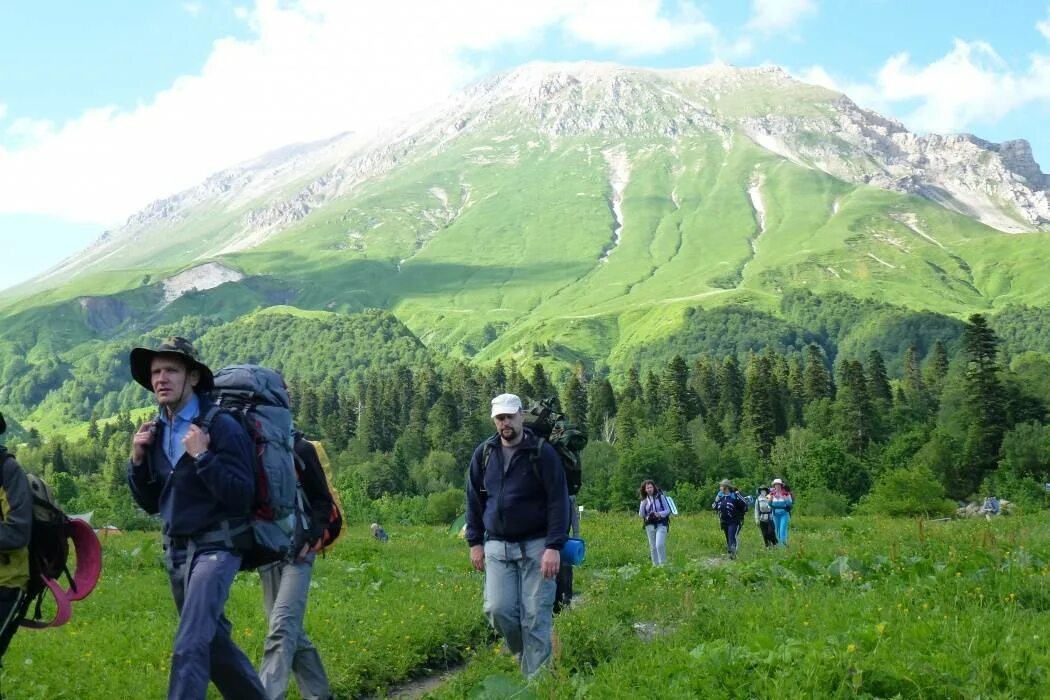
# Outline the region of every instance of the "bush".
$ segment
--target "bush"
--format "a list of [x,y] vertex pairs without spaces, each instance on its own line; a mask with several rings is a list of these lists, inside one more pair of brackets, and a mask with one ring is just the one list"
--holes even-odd
[[465,508],[465,493],[462,489],[452,488],[440,493],[430,494],[426,499],[425,513],[424,520],[426,524],[436,525],[443,524],[451,524]]
[[890,471],[877,480],[871,493],[864,497],[858,507],[859,513],[886,514],[894,516],[919,516],[936,517],[952,515],[956,509],[955,503],[945,497],[943,485],[935,479],[931,471],[922,466]]
[[705,491],[696,485],[686,482],[680,482],[675,485],[673,492],[667,492],[674,500],[680,514],[687,514],[704,513],[709,511],[713,498],[712,494]]
[[806,514],[821,517],[837,517],[846,515],[849,511],[849,498],[824,487],[817,487],[804,493],[802,498],[796,499],[796,503],[800,503]]

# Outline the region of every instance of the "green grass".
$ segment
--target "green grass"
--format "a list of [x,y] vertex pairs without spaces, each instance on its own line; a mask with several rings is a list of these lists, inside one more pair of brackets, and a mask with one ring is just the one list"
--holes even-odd
[[[1050,689],[1045,631],[1050,619],[1050,528],[1042,514],[983,521],[925,522],[862,517],[824,520],[795,515],[789,550],[764,550],[753,522],[746,522],[738,561],[722,559],[722,536],[712,515],[682,515],[673,522],[668,543],[670,565],[660,570],[649,566],[645,535],[632,515],[586,513],[583,523],[589,558],[576,572],[578,604],[555,619],[559,648],[548,675],[525,688],[510,658],[500,654],[481,614],[481,576],[470,571],[465,544],[442,528],[391,526],[391,543],[379,546],[359,525],[316,567],[306,630],[320,649],[339,698],[391,690],[405,680],[465,666],[432,694],[439,697],[563,697],[568,688],[578,697],[681,697],[705,694],[720,697],[1045,697]],[[58,630],[18,632],[5,659],[2,685],[10,698],[70,698],[157,697],[164,694],[175,616],[155,534],[124,534],[104,541],[104,576],[93,595],[76,606],[73,621]],[[228,610],[238,642],[258,664],[264,632],[258,577],[243,573],[236,581]]]

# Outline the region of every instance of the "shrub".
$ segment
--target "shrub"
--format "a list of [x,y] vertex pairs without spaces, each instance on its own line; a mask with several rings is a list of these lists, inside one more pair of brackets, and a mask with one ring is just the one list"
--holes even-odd
[[888,472],[877,480],[871,493],[866,496],[858,507],[858,512],[876,514],[880,513],[895,516],[945,516],[953,514],[956,508],[955,504],[944,496],[944,488],[928,469],[920,466],[906,469],[899,469]]
[[822,517],[836,517],[846,515],[849,511],[849,498],[824,487],[817,487],[804,493],[797,499],[806,515],[810,515]]
[[465,508],[465,493],[462,489],[452,488],[443,492],[430,494],[426,499],[426,503],[424,519],[427,524],[435,525],[452,523]]

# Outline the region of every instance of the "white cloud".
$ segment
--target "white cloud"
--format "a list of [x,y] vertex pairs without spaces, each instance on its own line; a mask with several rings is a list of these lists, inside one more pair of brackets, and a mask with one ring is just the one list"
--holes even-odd
[[972,130],[975,126],[992,124],[1014,111],[1037,104],[1050,106],[1050,55],[1032,54],[1024,71],[1013,70],[987,42],[955,40],[953,48],[942,57],[926,65],[914,65],[908,53],[892,55],[882,66],[871,83],[856,83],[837,81],[821,66],[810,67],[799,75],[799,79],[842,91],[860,105],[896,116],[911,129],[923,132],[949,133]]
[[715,32],[693,5],[680,2],[669,15],[657,0],[630,3],[593,0],[432,0],[423,4],[409,0],[297,0],[260,0],[243,15],[255,34],[249,39],[219,39],[199,74],[180,77],[171,86],[129,110],[104,107],[91,109],[61,125],[19,117],[0,137],[0,213],[35,213],[55,215],[70,220],[110,225],[151,200],[196,184],[211,173],[283,145],[323,138],[344,131],[368,131],[435,102],[480,72],[469,52],[496,50],[513,43],[536,41],[547,31],[559,31],[582,44],[631,55],[656,53],[713,37]]
[[570,9],[565,21],[565,29],[576,38],[597,47],[617,50],[629,55],[649,54],[689,45],[700,39],[711,40],[717,38],[718,30],[705,20],[699,9],[689,4],[681,4],[674,15],[661,15],[661,0],[642,0],[638,2],[610,2],[606,0],[586,0]]
[[1036,27],[1037,31],[1045,38],[1050,42],[1050,9],[1048,9],[1048,18],[1037,22]]
[[187,13],[193,17],[197,17],[201,12],[203,8],[199,2],[183,2],[182,7]]
[[805,16],[816,12],[817,8],[815,0],[752,0],[751,7],[751,17],[747,24],[748,29],[767,34],[786,31],[791,29]]
[[800,73],[796,76],[800,81],[838,91],[843,90],[834,79],[822,66],[811,66]]

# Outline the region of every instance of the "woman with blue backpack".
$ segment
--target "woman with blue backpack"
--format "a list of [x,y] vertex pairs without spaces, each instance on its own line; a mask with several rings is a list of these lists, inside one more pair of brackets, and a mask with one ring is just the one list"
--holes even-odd
[[730,559],[735,559],[738,547],[738,535],[742,526],[744,516],[749,506],[748,502],[736,487],[727,479],[723,479],[719,485],[719,490],[711,507],[719,514],[720,525],[725,535],[728,555]]
[[772,491],[770,495],[770,503],[772,510],[772,515],[776,536],[779,546],[786,547],[787,543],[790,514],[793,507],[793,494],[781,478],[775,478],[772,483]]
[[657,566],[663,566],[666,562],[666,539],[672,510],[668,499],[652,480],[644,480],[641,485],[639,491],[640,498],[639,513],[648,537],[652,565]]

